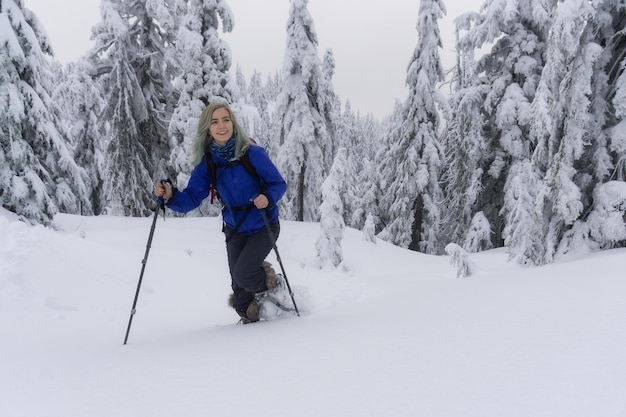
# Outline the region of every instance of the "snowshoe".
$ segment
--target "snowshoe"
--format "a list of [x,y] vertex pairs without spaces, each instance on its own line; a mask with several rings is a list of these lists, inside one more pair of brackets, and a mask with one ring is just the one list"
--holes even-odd
[[286,316],[292,316],[297,314],[290,296],[286,283],[282,274],[275,274],[276,278],[276,285],[271,289],[255,294],[255,300],[258,304],[260,308],[259,313],[260,320],[272,320]]

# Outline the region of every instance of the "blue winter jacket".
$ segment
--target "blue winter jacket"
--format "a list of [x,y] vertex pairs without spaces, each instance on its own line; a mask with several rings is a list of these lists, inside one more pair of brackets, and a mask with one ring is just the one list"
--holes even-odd
[[[261,146],[251,144],[247,151],[249,159],[259,177],[258,181],[242,164],[223,166],[229,163],[213,153],[212,157],[216,167],[216,188],[224,205],[222,212],[224,222],[228,228],[234,229],[238,222],[244,217],[248,207],[252,209],[237,231],[238,234],[250,235],[266,229],[261,210],[256,209],[250,200],[262,193],[266,195],[269,201],[269,205],[266,211],[270,224],[278,221],[278,211],[277,204],[286,191],[286,183],[277,169]],[[212,180],[208,167],[205,158],[194,168],[186,188],[182,191],[174,190],[174,194],[167,202],[167,206],[175,211],[183,213],[197,208],[210,193]]]

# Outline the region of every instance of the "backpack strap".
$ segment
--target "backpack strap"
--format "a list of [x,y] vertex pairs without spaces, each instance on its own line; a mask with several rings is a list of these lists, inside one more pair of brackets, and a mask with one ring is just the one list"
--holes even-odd
[[252,177],[258,181],[260,181],[260,177],[257,172],[255,167],[254,166],[251,162],[247,151],[246,151],[239,160],[240,163],[244,168]]
[[[228,234],[226,240],[227,245],[230,241],[235,235],[243,223],[247,218],[252,211],[252,206],[248,206],[245,210],[246,210],[243,216],[242,217],[235,226]],[[224,224],[222,229],[226,230],[226,225]]]
[[209,174],[211,178],[210,202],[212,204],[214,203],[214,199],[217,194],[218,200],[222,200],[221,199],[217,191],[216,185],[217,177],[217,169],[212,157],[211,151],[207,151],[205,155],[205,159],[208,169]]

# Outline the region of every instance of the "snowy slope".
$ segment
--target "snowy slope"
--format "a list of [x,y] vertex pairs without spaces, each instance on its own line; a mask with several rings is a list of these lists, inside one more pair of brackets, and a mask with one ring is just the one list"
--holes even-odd
[[303,317],[243,326],[234,325],[238,317],[226,305],[229,283],[219,219],[159,219],[128,344],[122,345],[152,219],[57,215],[58,230],[27,226],[2,210],[0,222],[0,416],[7,417],[315,416],[542,417],[626,417],[626,249],[569,257],[545,268],[523,268],[508,261],[504,250],[496,250],[471,256],[476,272],[472,277],[457,279],[447,257],[434,257],[403,250],[381,242],[369,244],[358,231],[348,230],[344,240],[345,269],[324,272],[313,267],[319,225],[284,222],[278,248],[301,309]]

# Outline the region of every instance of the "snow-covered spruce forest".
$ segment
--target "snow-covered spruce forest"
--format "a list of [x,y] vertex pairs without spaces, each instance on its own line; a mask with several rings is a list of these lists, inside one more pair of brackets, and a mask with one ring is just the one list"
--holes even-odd
[[[149,216],[154,209],[153,182],[167,176],[183,188],[192,169],[186,155],[201,111],[211,100],[225,100],[232,105],[241,124],[268,151],[290,186],[281,206],[284,219],[320,222],[327,235],[327,250],[334,263],[332,247],[339,244],[346,225],[400,246],[432,254],[506,247],[512,259],[531,265],[549,264],[558,254],[585,247],[593,250],[626,246],[626,72],[626,3],[622,0],[487,0],[479,10],[456,17],[456,66],[442,68],[439,22],[446,12],[442,0],[421,0],[416,26],[415,51],[407,60],[406,82],[409,94],[383,120],[353,112],[348,101],[336,96],[333,85],[334,59],[332,50],[320,52],[307,0],[290,0],[283,68],[274,74],[254,73],[249,80],[238,70],[230,75],[234,52],[219,34],[237,30],[227,0],[101,0],[101,21],[93,29],[94,47],[79,60],[64,66],[56,61],[44,27],[21,0],[0,0],[0,203],[27,222],[53,225],[54,214]],[[195,215],[216,215],[219,210],[206,204]]]

